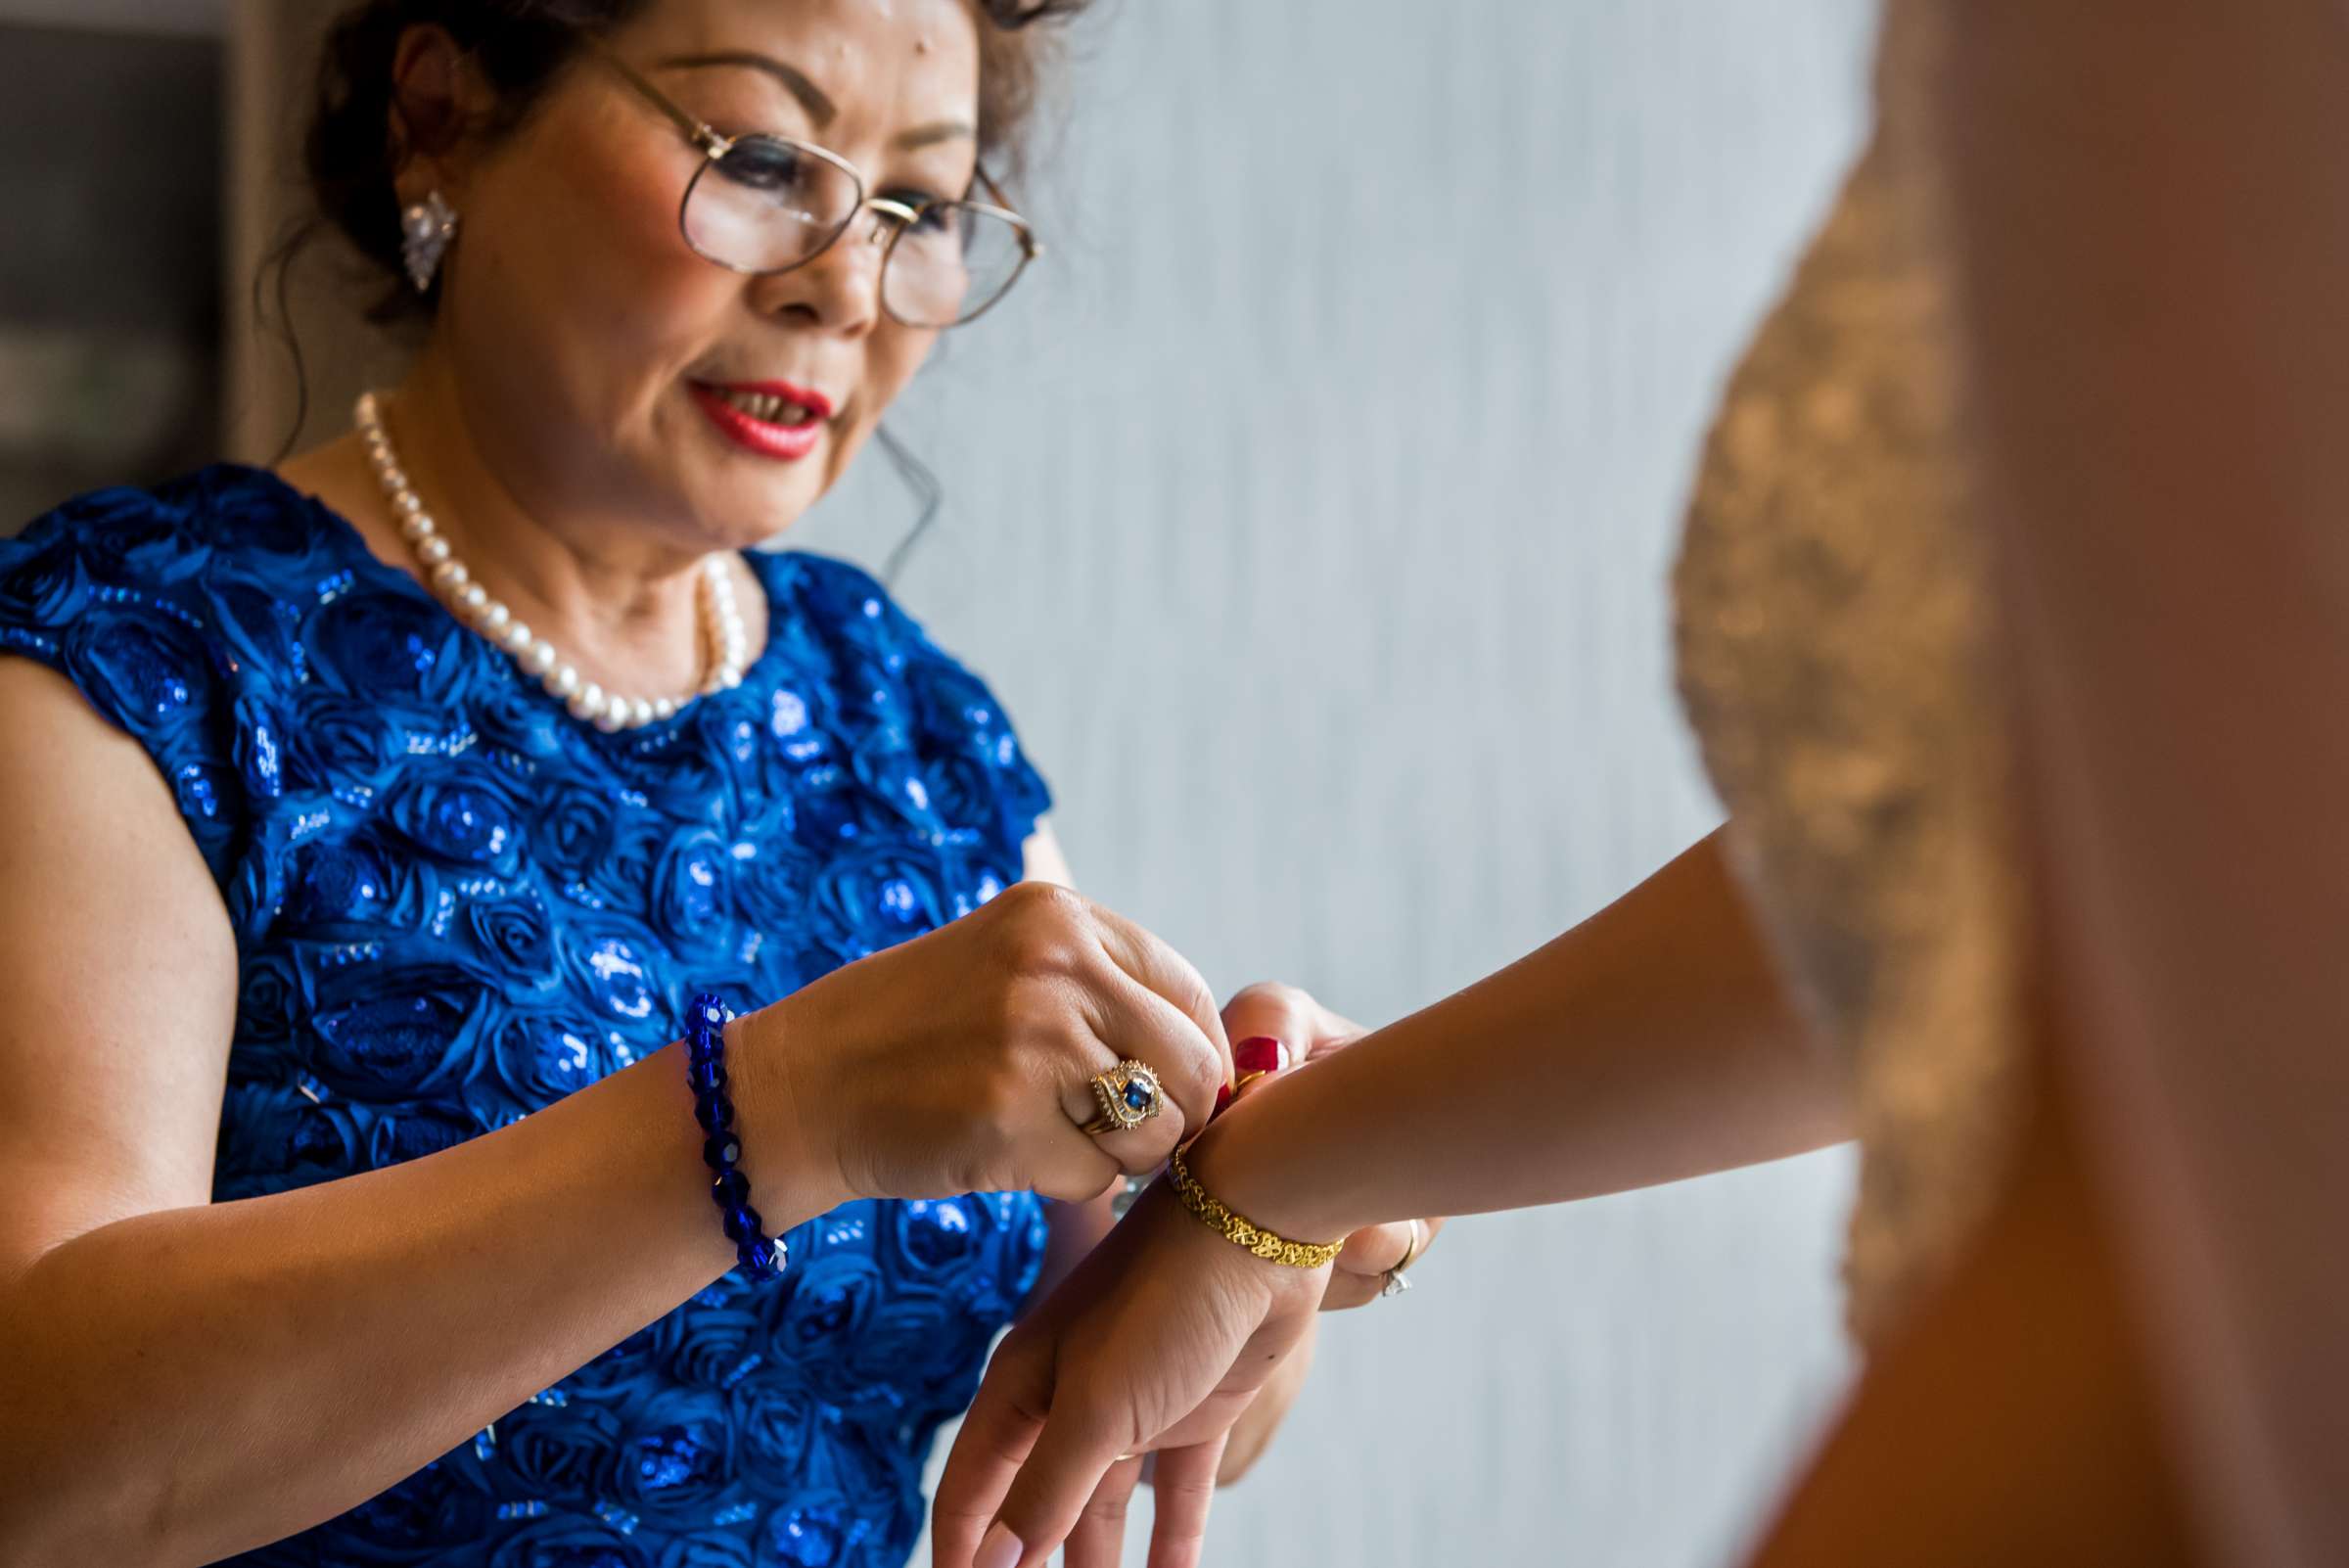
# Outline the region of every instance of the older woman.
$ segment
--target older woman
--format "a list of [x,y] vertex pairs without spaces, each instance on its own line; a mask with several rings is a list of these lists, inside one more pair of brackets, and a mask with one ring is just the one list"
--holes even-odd
[[220,466],[161,489],[87,497],[0,550],[0,710],[20,744],[0,758],[0,1558],[10,1563],[477,1563],[518,1568],[901,1563],[922,1523],[919,1477],[937,1425],[967,1403],[987,1344],[1037,1283],[1107,1226],[1097,1200],[1121,1173],[1153,1169],[1233,1077],[1226,1030],[1197,973],[1147,934],[1059,890],[1044,790],[993,697],[855,569],[811,557],[748,555],[836,483],[938,339],[1000,300],[1036,248],[986,166],[1012,139],[1036,75],[1035,6],[945,0],[367,0],[335,29],[310,161],[325,208],[430,319],[410,375],[358,409],[356,434],[270,472]]

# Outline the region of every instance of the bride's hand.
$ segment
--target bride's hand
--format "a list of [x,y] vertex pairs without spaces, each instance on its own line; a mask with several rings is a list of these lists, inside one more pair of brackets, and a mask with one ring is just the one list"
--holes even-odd
[[[1153,1188],[1046,1302],[1011,1331],[997,1352],[952,1450],[934,1503],[933,1568],[1039,1568],[1070,1535],[1097,1493],[1121,1512],[1146,1452],[1156,1451],[1156,1511],[1151,1568],[1186,1568],[1195,1563],[1229,1431],[1311,1326],[1330,1270],[1288,1268],[1258,1259],[1192,1218],[1163,1183]],[[1106,1562],[1115,1563],[1118,1529],[1104,1531]]]

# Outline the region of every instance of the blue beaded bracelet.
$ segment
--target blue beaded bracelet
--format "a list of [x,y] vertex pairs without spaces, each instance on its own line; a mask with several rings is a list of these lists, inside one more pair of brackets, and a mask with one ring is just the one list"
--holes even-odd
[[736,1246],[740,1266],[753,1279],[767,1280],[781,1276],[789,1258],[782,1242],[766,1238],[762,1220],[750,1202],[749,1181],[738,1168],[742,1143],[733,1129],[734,1106],[727,1094],[723,1028],[734,1016],[714,993],[697,994],[687,1011],[685,1035],[688,1056],[688,1080],[694,1093],[696,1121],[705,1134],[703,1157],[714,1176],[711,1194],[720,1213],[723,1232]]

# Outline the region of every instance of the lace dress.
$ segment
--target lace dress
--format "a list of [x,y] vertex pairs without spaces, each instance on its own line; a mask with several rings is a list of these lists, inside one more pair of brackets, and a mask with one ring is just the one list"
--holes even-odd
[[1852,1325],[1872,1340],[1954,1259],[1997,1193],[2022,1116],[2024,1067],[2018,998],[2023,904],[2006,797],[2009,761],[1982,541],[1970,527],[1953,296],[1936,232],[1935,163],[1916,115],[1945,20],[1929,6],[1898,0],[1887,9],[1877,77],[1878,133],[1728,388],[1700,472],[1676,578],[1681,687],[1711,775],[1733,815],[1726,842],[1819,1037],[1848,1070],[1864,1153],[1847,1261]]

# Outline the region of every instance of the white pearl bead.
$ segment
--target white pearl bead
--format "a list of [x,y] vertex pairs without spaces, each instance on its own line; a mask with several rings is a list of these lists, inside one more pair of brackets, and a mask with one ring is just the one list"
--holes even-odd
[[[561,664],[559,652],[479,584],[440,532],[399,462],[396,449],[382,420],[382,400],[372,392],[357,398],[354,421],[401,532],[451,610],[507,652],[576,716],[610,733],[674,717],[692,698],[634,698],[606,693],[594,682],[584,682],[575,667]],[[748,640],[728,557],[714,554],[704,559],[696,618],[713,654],[701,692],[738,689],[746,675]]]

